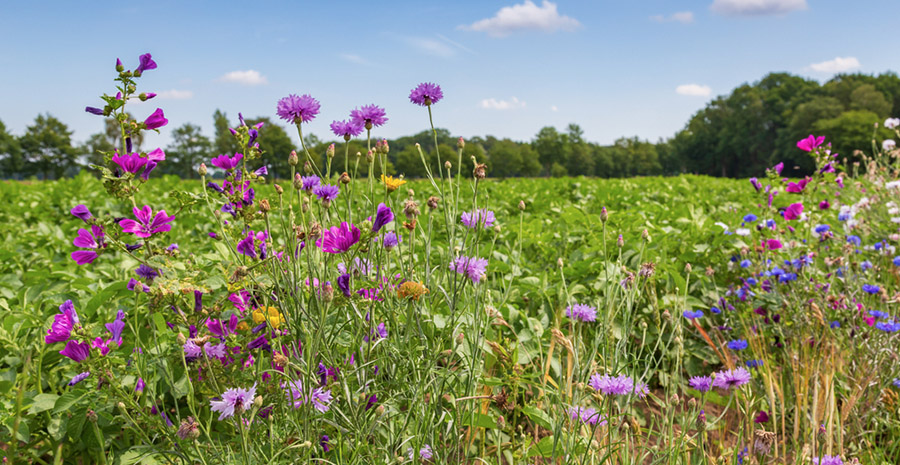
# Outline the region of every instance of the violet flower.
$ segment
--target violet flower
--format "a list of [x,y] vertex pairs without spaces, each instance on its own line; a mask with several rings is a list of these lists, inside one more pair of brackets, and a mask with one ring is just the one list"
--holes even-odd
[[444,97],[440,86],[435,84],[426,82],[420,84],[410,92],[409,98],[411,102],[423,106],[429,106],[438,102]]
[[[73,240],[73,244],[77,247],[91,249],[99,249],[105,247],[104,233],[101,227],[96,225],[91,225],[91,231],[89,232],[81,227],[78,231],[78,236]],[[71,253],[71,257],[78,265],[91,264],[98,256],[98,252],[91,250],[78,250]]]
[[135,69],[134,74],[136,76],[140,76],[143,71],[155,69],[157,68],[157,62],[153,61],[150,53],[146,53],[139,56],[139,66]]
[[336,120],[331,123],[330,127],[332,131],[336,136],[344,138],[345,141],[349,141],[353,137],[360,135],[364,126],[354,121],[340,121]]
[[808,137],[797,142],[797,147],[804,151],[811,152],[824,143],[825,137],[823,136],[816,137],[811,134]]
[[86,205],[80,204],[73,207],[69,212],[74,216],[80,219],[86,223],[92,218],[91,213]]
[[112,157],[112,161],[121,167],[122,170],[129,173],[135,174],[141,171],[147,164],[148,160],[136,153],[125,155],[120,155],[117,153]]
[[299,124],[305,122],[309,122],[314,119],[319,112],[320,108],[320,103],[308,94],[300,96],[292,94],[279,100],[276,107],[276,112],[281,119],[295,124]]
[[372,230],[373,233],[377,233],[382,227],[388,224],[394,220],[394,215],[390,208],[383,203],[380,203],[377,208],[375,219],[373,223]]
[[487,259],[472,257],[461,256],[454,259],[452,263],[450,263],[449,268],[460,274],[464,274],[468,276],[474,284],[477,284],[485,274],[488,263]]
[[130,219],[124,219],[118,222],[125,233],[132,233],[141,238],[148,238],[157,233],[171,231],[170,221],[174,220],[174,216],[168,216],[164,210],[160,210],[154,217],[153,212],[151,207],[145,205],[142,209],[133,208],[133,212],[137,219],[137,221]]
[[169,121],[165,117],[162,109],[158,108],[144,121],[145,128],[150,130],[157,129],[166,125]]
[[343,221],[340,226],[334,226],[324,231],[322,237],[316,241],[316,245],[321,248],[324,252],[331,253],[341,253],[346,252],[355,244],[359,241],[362,232],[354,225]]
[[77,362],[80,362],[88,358],[90,353],[90,345],[85,342],[78,342],[73,340],[69,340],[64,349],[59,352],[61,354]]
[[356,125],[370,129],[373,127],[378,127],[384,125],[388,120],[384,109],[374,104],[364,105],[361,108],[352,110],[350,114],[351,122]]
[[227,171],[232,170],[239,165],[244,155],[240,153],[236,153],[232,158],[227,155],[220,155],[212,159],[211,160],[212,165]]
[[54,316],[54,320],[45,337],[45,343],[48,344],[65,341],[69,339],[72,330],[75,325],[80,323],[77,313],[71,300],[67,300],[63,304],[59,306],[60,313]]
[[219,420],[222,420],[242,411],[249,411],[252,407],[254,399],[256,396],[256,383],[250,389],[233,388],[226,390],[221,397],[221,400],[210,400],[211,411],[220,412]]

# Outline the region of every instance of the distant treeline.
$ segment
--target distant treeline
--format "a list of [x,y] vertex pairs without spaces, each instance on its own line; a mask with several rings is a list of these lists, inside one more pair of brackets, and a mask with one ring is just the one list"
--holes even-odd
[[[473,158],[488,165],[490,177],[573,176],[619,177],[689,173],[734,177],[750,177],[783,160],[788,174],[799,175],[811,171],[812,163],[794,143],[809,134],[825,135],[842,158],[858,159],[857,149],[870,153],[873,137],[889,138],[892,133],[879,126],[886,117],[900,115],[900,79],[894,72],[875,76],[860,74],[839,75],[824,84],[785,73],[774,73],[753,84],[742,85],[727,95],[715,98],[691,118],[686,127],[670,139],[651,142],[634,137],[617,139],[611,146],[585,141],[581,126],[571,123],[563,130],[545,126],[527,143],[489,136],[466,139],[463,154],[463,171],[471,174]],[[74,144],[67,126],[52,115],[38,115],[22,136],[11,135],[0,120],[0,178],[28,178],[53,179],[74,174],[87,165],[104,163],[102,152],[121,148],[120,133],[114,121],[108,119],[104,131],[90,136],[82,145]],[[240,152],[228,129],[237,123],[218,110],[213,115],[215,134],[208,138],[197,126],[189,123],[171,130],[172,142],[165,149],[167,160],[156,168],[156,172],[196,178],[196,168],[217,154]],[[426,175],[416,143],[420,143],[426,159],[433,170],[447,161],[457,168],[457,138],[445,129],[437,129],[438,151],[434,150],[433,134],[429,131],[389,140],[390,149],[383,167],[378,156],[373,166],[377,173],[402,174],[412,178]],[[265,123],[257,140],[272,178],[289,177],[288,154],[298,146],[293,127],[286,128],[266,117],[247,119],[247,124]],[[353,170],[357,165],[360,174],[368,175],[365,138],[351,140],[348,150],[343,141],[337,141],[331,171]],[[318,164],[325,165],[327,148],[332,141],[309,134],[304,139]],[[350,153],[345,165],[345,150]]]

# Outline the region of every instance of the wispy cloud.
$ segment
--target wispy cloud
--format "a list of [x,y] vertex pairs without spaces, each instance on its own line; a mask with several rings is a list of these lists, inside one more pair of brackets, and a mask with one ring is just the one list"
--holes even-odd
[[836,57],[834,59],[812,64],[807,67],[813,71],[825,73],[837,73],[860,68],[861,65],[858,59],[854,57]]
[[795,11],[808,9],[807,0],[714,0],[710,8],[713,11],[720,14],[732,16],[759,16],[782,15]]
[[681,95],[690,96],[699,96],[706,97],[711,95],[711,88],[706,85],[692,84],[688,84],[680,85],[676,87],[676,93]]
[[694,16],[693,12],[687,11],[682,12],[677,12],[667,16],[665,15],[655,15],[650,17],[651,20],[657,22],[661,23],[670,22],[676,22],[684,24],[688,24],[694,22]]
[[162,91],[158,93],[156,98],[162,99],[175,100],[185,100],[193,98],[194,95],[192,91],[188,90],[182,90],[172,89],[170,90]]
[[493,17],[479,20],[469,25],[460,25],[459,29],[484,32],[493,37],[504,37],[514,32],[520,31],[535,30],[547,32],[554,32],[559,30],[568,31],[574,31],[580,27],[582,23],[571,17],[559,14],[556,4],[545,0],[538,6],[530,0],[525,0],[524,3],[501,8]]
[[446,58],[454,56],[457,52],[455,48],[448,44],[442,41],[425,37],[405,37],[404,41],[411,47],[422,53],[427,55]]
[[554,112],[558,112],[559,110],[557,106],[556,105],[552,105],[550,108],[551,111]]
[[525,107],[526,103],[513,96],[510,100],[498,100],[494,98],[483,99],[479,104],[481,108],[493,110],[505,110],[520,109]]
[[253,70],[239,70],[235,71],[229,72],[220,77],[219,80],[225,82],[232,82],[249,86],[253,86],[267,84],[267,79],[259,71]]
[[355,54],[346,53],[342,53],[338,56],[344,60],[351,63],[367,66],[371,66],[372,64],[371,62],[365,59],[360,56]]
[[459,49],[472,54],[477,55],[478,53],[460,43],[450,39],[445,36],[441,34],[436,34],[436,36],[445,42]]

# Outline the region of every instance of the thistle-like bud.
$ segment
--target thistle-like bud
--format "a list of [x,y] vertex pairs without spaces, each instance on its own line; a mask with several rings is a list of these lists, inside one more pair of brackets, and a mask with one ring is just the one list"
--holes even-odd
[[445,169],[449,171],[452,167],[452,165],[450,161],[445,161],[444,165]]
[[307,174],[311,174],[313,171],[312,166],[308,160],[304,162],[303,171]]
[[185,344],[187,340],[185,336],[182,334],[180,333],[176,336],[176,340],[180,346]]
[[405,202],[404,207],[404,213],[408,219],[414,219],[421,214],[416,201],[410,199]]
[[98,420],[98,416],[94,410],[91,409],[86,412],[86,416],[87,420],[95,424]]
[[381,141],[376,142],[376,150],[378,153],[385,154],[385,155],[389,153],[389,145],[387,140],[386,139],[382,139]]
[[671,319],[671,315],[668,309],[664,309],[662,313],[662,316],[663,320],[668,321],[672,320]]
[[277,366],[283,368],[287,366],[289,362],[289,358],[280,352],[276,351],[273,356],[273,363]]
[[193,440],[197,439],[200,435],[199,427],[199,423],[190,416],[185,419],[183,419],[178,429],[176,434],[180,439],[184,440],[189,439]]
[[641,236],[642,240],[647,241],[649,241],[650,237],[649,232],[645,229],[644,229],[641,234]]
[[602,207],[600,214],[600,215],[601,222],[605,222],[604,223],[608,220],[608,212],[606,208],[607,207]]
[[689,263],[688,262],[685,266],[685,272],[689,274],[692,272],[692,265]]
[[557,265],[559,268],[563,268],[564,264],[564,262],[562,258],[560,256],[557,261]]
[[262,396],[257,396],[254,400],[253,405],[257,408],[258,408],[262,407],[263,403],[263,399]]
[[622,235],[620,234],[619,233],[617,240],[617,245],[620,249],[621,248],[624,246],[624,240]]
[[486,164],[481,163],[477,163],[473,171],[474,177],[478,179],[484,179],[486,176]]
[[206,163],[201,163],[200,167],[198,168],[198,172],[201,177],[205,176],[207,174],[208,170],[206,165],[204,164]]
[[289,156],[288,158],[288,162],[290,166],[295,166],[299,163],[299,159],[297,154],[296,151],[292,151]]
[[332,144],[330,144],[326,150],[326,156],[330,159],[334,157],[335,155],[335,146],[332,142]]
[[521,211],[525,211],[526,205],[524,201],[520,200],[520,201],[518,204],[518,209]]
[[346,185],[350,183],[351,181],[350,175],[346,172],[344,172],[340,175],[339,180],[339,182]]
[[459,137],[459,138],[457,142],[457,148],[461,150],[465,148],[465,142],[463,137]]
[[435,196],[432,196],[428,198],[427,202],[427,206],[432,210],[437,208],[440,201],[440,198],[439,198]]
[[[277,194],[281,195],[282,193],[283,195],[283,188],[278,184],[274,184],[274,188]],[[301,182],[301,188],[302,186],[302,180]]]
[[369,164],[374,163],[374,155],[372,151],[370,150],[368,150],[366,155],[366,159]]
[[269,199],[262,199],[260,202],[260,211],[264,213],[268,213],[270,210],[270,204],[268,200]]
[[298,191],[302,189],[303,185],[302,178],[300,174],[296,172],[293,182],[293,187]]

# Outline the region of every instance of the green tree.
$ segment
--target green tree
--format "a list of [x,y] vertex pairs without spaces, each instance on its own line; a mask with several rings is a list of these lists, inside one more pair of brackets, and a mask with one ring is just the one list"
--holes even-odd
[[199,177],[197,169],[201,163],[208,163],[212,156],[212,143],[209,138],[203,135],[200,126],[186,123],[172,131],[172,141],[166,150],[167,161],[161,164],[159,168],[164,173],[177,175],[183,178],[195,178]]
[[230,131],[231,126],[225,113],[217,109],[213,116],[215,132],[214,141],[214,154],[225,154],[232,155],[236,153],[240,153],[242,149]]
[[864,84],[854,89],[850,95],[850,110],[861,110],[873,112],[880,117],[884,117],[889,116],[892,108],[891,104],[884,95],[876,89],[874,85],[870,84]]
[[523,170],[523,162],[520,147],[514,142],[508,139],[503,139],[494,144],[490,154],[491,176],[500,178],[513,177],[521,174]]
[[16,137],[9,133],[4,123],[0,120],[0,178],[21,177],[25,167],[25,162],[19,142]]
[[103,166],[105,165],[105,157],[104,153],[111,153],[117,151],[114,143],[109,140],[107,134],[103,133],[96,133],[89,136],[88,140],[81,145],[80,150],[85,157],[88,164]]
[[36,175],[42,175],[43,179],[57,179],[63,176],[67,170],[76,168],[76,158],[79,150],[72,146],[71,132],[66,125],[51,115],[37,115],[33,125],[28,126],[20,141],[26,164],[26,173]]
[[[861,110],[854,110],[845,112],[834,118],[817,121],[814,126],[815,134],[827,135],[826,141],[832,143],[832,151],[838,153],[841,158],[845,158],[852,162],[859,161],[860,157],[856,154],[856,150],[872,155],[873,126],[880,121],[881,117],[871,111]],[[883,130],[876,137],[880,139],[885,138],[887,131]]]
[[[259,117],[245,120],[249,126],[253,126],[261,122],[265,124],[258,130],[259,135],[256,141],[262,152],[260,164],[267,166],[270,178],[287,179],[291,177],[291,170],[288,161],[289,156],[294,147],[292,139],[282,127],[274,123],[267,117]],[[302,166],[303,161],[302,152],[298,150]]]
[[[567,148],[563,136],[553,127],[547,127],[540,129],[532,143],[532,148],[537,152],[539,159],[545,170],[549,173],[553,164],[558,163],[564,170],[568,157]],[[560,172],[558,167],[556,173]]]

